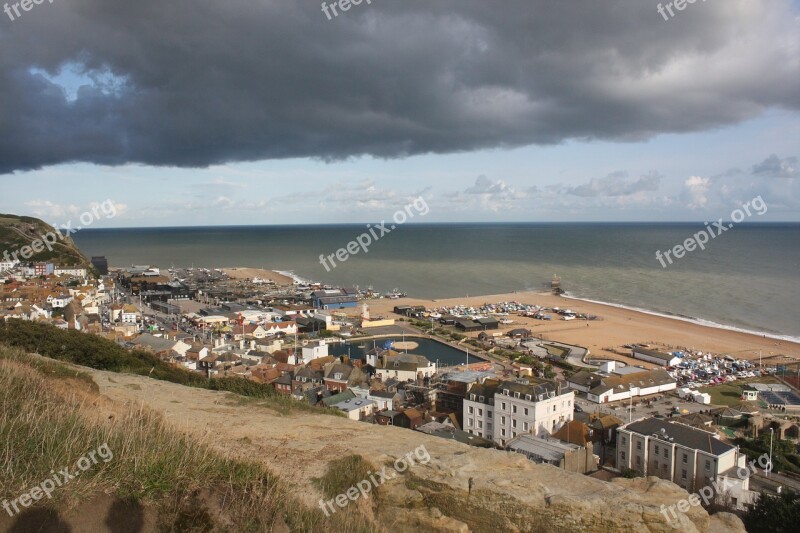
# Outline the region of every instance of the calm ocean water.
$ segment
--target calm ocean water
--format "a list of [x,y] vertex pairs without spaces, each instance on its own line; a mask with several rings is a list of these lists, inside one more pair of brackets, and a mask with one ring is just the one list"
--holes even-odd
[[450,224],[410,225],[401,226],[370,246],[368,253],[356,255],[329,272],[319,263],[319,254],[331,254],[366,230],[365,225],[174,228],[83,230],[73,237],[87,255],[105,255],[111,265],[154,264],[163,268],[201,266],[210,268],[242,266],[291,271],[304,278],[340,285],[371,286],[383,293],[397,287],[411,296],[433,298],[483,295],[544,288],[557,273],[569,295],[708,322],[751,331],[800,338],[800,224],[739,225],[710,241],[705,251],[697,249],[664,269],[655,257],[656,250],[668,250],[703,228],[702,224]]

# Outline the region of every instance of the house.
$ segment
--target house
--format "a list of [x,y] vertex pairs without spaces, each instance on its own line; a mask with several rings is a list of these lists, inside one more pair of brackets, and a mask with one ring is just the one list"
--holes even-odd
[[394,313],[408,317],[417,317],[422,315],[427,309],[423,306],[416,305],[418,306],[402,305],[404,306],[395,306],[393,310]]
[[592,447],[592,429],[584,423],[576,420],[571,420],[563,425],[559,430],[553,433],[553,437],[563,442],[577,445],[581,447]]
[[676,366],[681,362],[681,358],[677,357],[677,356],[656,350],[648,349],[637,345],[632,348],[632,356],[633,358],[657,364],[664,367],[671,367]]
[[312,292],[311,298],[313,306],[318,309],[334,309],[353,308],[357,306],[358,302],[358,294],[356,290],[352,288],[343,288],[341,289],[326,289]]
[[143,334],[132,340],[132,344],[137,347],[159,355],[166,354],[173,352],[181,357],[185,357],[188,351],[192,346],[182,341],[171,340],[163,337],[158,337],[148,334]]
[[196,362],[208,356],[209,352],[208,348],[204,346],[192,346],[186,351],[185,356],[188,360]]
[[388,410],[392,411],[399,407],[401,400],[401,395],[395,391],[396,392],[378,391],[370,391],[366,397],[376,403],[376,409],[380,411]]
[[522,328],[517,328],[511,330],[506,333],[507,336],[514,339],[527,339],[532,337],[532,333],[530,330]]
[[393,350],[374,349],[367,353],[366,357],[368,366],[369,365],[375,369],[375,375],[384,381],[390,378],[394,378],[400,381],[417,381],[418,379],[431,378],[436,372],[436,364],[430,361],[424,356],[420,355],[400,353]]
[[397,420],[401,417],[401,413],[393,410],[386,410],[384,411],[380,411],[375,413],[374,419],[376,424],[383,425],[398,425]]
[[492,440],[503,447],[517,435],[529,433],[545,437],[556,431],[564,424],[573,419],[574,391],[563,389],[558,383],[541,380],[502,381],[494,379],[486,379],[481,383],[472,384],[463,403],[464,430]]
[[411,408],[403,411],[395,420],[395,425],[413,430],[425,423],[422,411],[415,408]]
[[371,400],[360,398],[354,398],[332,405],[333,409],[338,409],[344,412],[349,419],[358,421],[359,420],[363,420],[374,412],[375,404]]
[[532,461],[539,464],[550,464],[564,470],[583,474],[597,470],[599,461],[597,457],[592,452],[591,447],[580,446],[576,444],[566,443],[554,438],[536,436],[528,434],[524,434],[516,437],[508,443],[508,449],[526,456]]
[[52,263],[38,262],[32,265],[33,271],[33,276],[49,276],[54,274],[54,266]]
[[472,320],[468,319],[456,319],[455,324],[456,328],[462,330],[466,332],[478,331],[486,329],[482,325]]
[[286,321],[282,322],[269,322],[264,324],[263,327],[267,336],[282,335],[293,335],[297,333],[297,324],[293,321]]
[[287,372],[273,382],[272,384],[276,391],[277,392],[289,396],[292,392],[292,384],[293,378],[291,373]]
[[65,294],[59,294],[59,295],[48,297],[47,301],[50,305],[54,309],[67,307],[74,299],[71,295]]
[[336,362],[326,365],[324,372],[324,384],[328,391],[335,392],[342,392],[347,390],[348,386],[360,383],[365,379],[361,370],[349,364]]
[[55,267],[53,273],[57,276],[71,276],[81,278],[86,278],[88,273],[86,268],[76,267],[61,266]]
[[141,314],[136,306],[128,304],[130,305],[124,305],[119,316],[122,323],[126,323],[133,324],[139,322]]
[[300,391],[304,391],[314,387],[322,386],[324,382],[324,377],[322,372],[311,369],[307,367],[303,367],[296,372],[291,384],[293,393]]
[[321,400],[321,404],[326,407],[331,407],[339,403],[356,398],[361,398],[356,394],[352,390],[348,389],[346,391],[330,395],[325,397]]
[[328,356],[329,352],[329,347],[325,340],[318,340],[320,341],[311,342],[303,345],[302,350],[303,363],[307,364],[312,360]]
[[499,328],[499,322],[496,318],[487,317],[483,318],[479,318],[474,321],[485,331],[488,330],[495,330]]
[[221,373],[226,374],[232,370],[234,366],[240,365],[242,362],[241,358],[235,354],[231,353],[213,353],[197,362],[197,370],[204,372],[210,377]]
[[605,403],[629,399],[633,397],[647,396],[677,389],[677,382],[665,369],[646,370],[628,366],[617,371],[613,361],[605,367],[609,370],[592,372],[584,370],[578,372],[567,379],[571,388],[579,391],[586,392],[588,400],[597,403]]
[[691,493],[727,477],[733,485],[728,495],[737,508],[742,508],[753,501],[753,495],[749,490],[749,477],[739,478],[736,470],[747,467],[747,458],[737,447],[721,441],[716,433],[695,428],[681,423],[655,418],[648,418],[627,424],[617,429],[617,468],[639,472],[646,476],[654,476],[671,481]]

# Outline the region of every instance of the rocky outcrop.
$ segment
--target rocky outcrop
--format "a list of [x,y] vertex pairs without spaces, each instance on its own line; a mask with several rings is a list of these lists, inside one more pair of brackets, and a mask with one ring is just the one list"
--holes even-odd
[[[481,449],[399,428],[369,425],[337,417],[312,414],[282,415],[252,402],[242,402],[225,393],[190,388],[140,377],[88,370],[111,405],[143,405],[162,413],[177,429],[193,434],[226,454],[262,461],[285,480],[311,506],[318,507],[322,495],[313,480],[324,474],[329,460],[354,453],[395,477],[380,484],[378,490],[357,505],[369,507],[377,527],[388,531],[511,532],[642,532],[745,532],[738,517],[724,513],[710,517],[701,507],[693,507],[670,522],[661,509],[688,497],[678,486],[657,478],[617,479],[610,483],[544,465],[535,465],[522,456],[501,451]],[[414,465],[401,473],[395,473],[393,464],[405,457],[414,459]]]

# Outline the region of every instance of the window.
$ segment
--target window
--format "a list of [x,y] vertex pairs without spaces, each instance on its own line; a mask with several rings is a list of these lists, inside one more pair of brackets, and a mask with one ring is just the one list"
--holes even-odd
[[513,413],[517,413],[517,406],[515,405],[512,406],[512,411]]
[[469,406],[468,409],[468,414],[473,414],[474,412],[474,410],[472,406]]
[[641,457],[639,456],[637,456],[636,461],[637,466],[641,466]]
[[641,441],[638,441],[637,444],[637,450],[641,450]]
[[532,397],[530,394],[526,394],[525,400],[526,399],[527,401],[531,401]]
[[523,430],[527,432],[529,430],[529,426],[528,422],[524,422],[523,425]]
[[483,424],[482,420],[478,420],[477,423],[477,427],[481,429],[483,428]]
[[659,454],[660,449],[658,445],[656,445],[654,449],[656,455]]
[[501,418],[501,423],[504,424],[506,423],[506,418],[507,417],[503,416]]
[[654,461],[654,469],[657,470],[658,470],[659,465],[658,461]]
[[520,398],[520,394],[519,392],[515,392],[514,397],[516,398]]
[[684,469],[682,471],[682,479],[686,480],[687,478],[687,471],[688,470]]
[[479,416],[483,416],[483,409],[479,408],[478,410],[478,414]]
[[662,473],[665,474],[667,473],[667,467],[668,467],[667,463],[664,463],[662,466]]
[[475,401],[476,400],[476,396],[475,394],[471,394],[470,397],[471,401]]
[[687,464],[688,460],[688,458],[687,454],[683,454],[682,456],[682,460],[683,464]]
[[624,451],[620,453],[620,457],[621,461],[625,461],[625,459],[626,455]]
[[491,432],[493,428],[491,423],[487,423],[487,432]]
[[506,436],[506,429],[502,428],[504,429],[501,429],[501,434],[502,436]]
[[529,410],[528,408],[524,408],[524,415],[527,416],[529,415]]
[[621,444],[624,445],[626,444],[626,439],[627,438],[623,437],[621,439]]
[[555,405],[553,405],[553,412],[555,412],[557,408],[557,406]]
[[467,425],[468,427],[472,427],[473,423],[473,419],[469,418],[467,420]]
[[502,410],[506,410],[506,403],[504,402],[502,402],[501,407]]
[[512,438],[514,438],[518,435],[517,434],[516,432],[512,432]]
[[512,421],[512,427],[515,428],[517,427],[517,421],[518,420],[514,419]]
[[669,452],[668,448],[665,448],[664,451],[663,455],[665,459],[669,457],[668,452],[669,454]]
[[556,422],[554,419],[552,422],[552,427],[554,431],[556,427]]
[[[485,397],[484,396],[480,396],[479,399],[479,401],[483,403],[485,399]],[[474,400],[474,396],[473,394],[473,398]]]
[[711,464],[710,460],[706,460],[705,463],[705,468],[706,470],[710,470],[711,468]]
[[490,419],[492,419],[493,414],[491,410],[490,410],[488,411],[487,412],[487,417]]

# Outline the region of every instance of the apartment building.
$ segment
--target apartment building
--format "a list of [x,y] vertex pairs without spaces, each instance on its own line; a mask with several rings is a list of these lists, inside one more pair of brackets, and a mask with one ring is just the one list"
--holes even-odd
[[617,429],[617,468],[635,470],[646,476],[654,476],[669,480],[692,493],[703,487],[708,486],[722,477],[727,477],[738,482],[734,492],[748,492],[748,479],[740,479],[736,474],[737,468],[746,466],[746,458],[736,447],[720,440],[714,432],[706,431],[680,423],[654,418],[649,418],[630,423]]
[[531,434],[542,437],[549,436],[573,418],[574,402],[574,391],[564,392],[558,384],[552,382],[504,381],[487,379],[480,383],[475,383],[469,390],[465,399],[463,408],[464,430],[468,432],[493,441],[497,444],[503,446],[518,435]]

